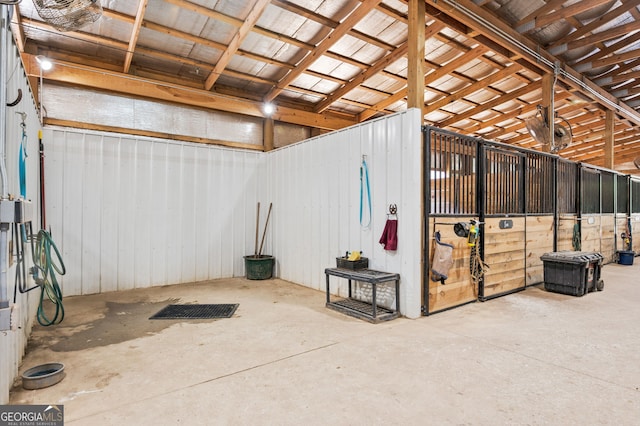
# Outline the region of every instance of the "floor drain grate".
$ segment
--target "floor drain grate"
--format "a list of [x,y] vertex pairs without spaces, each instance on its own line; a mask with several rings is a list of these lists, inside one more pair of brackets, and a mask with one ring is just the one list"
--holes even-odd
[[186,304],[184,305],[170,304],[153,315],[148,319],[204,319],[229,318],[234,314],[239,304]]

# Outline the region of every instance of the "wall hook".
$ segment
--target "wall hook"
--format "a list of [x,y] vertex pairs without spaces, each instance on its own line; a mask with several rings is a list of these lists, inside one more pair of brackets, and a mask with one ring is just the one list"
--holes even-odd
[[8,107],[12,107],[15,106],[21,101],[22,97],[22,91],[19,87],[18,90],[18,94],[16,98],[13,102],[6,103],[7,108]]

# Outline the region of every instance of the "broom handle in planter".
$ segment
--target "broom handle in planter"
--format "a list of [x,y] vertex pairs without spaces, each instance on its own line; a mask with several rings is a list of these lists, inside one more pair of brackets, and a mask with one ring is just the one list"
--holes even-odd
[[258,254],[258,240],[259,230],[260,210],[260,202],[258,202],[257,205],[257,213],[255,237],[254,254],[256,257]]
[[270,204],[267,217],[263,234],[262,239],[260,246],[260,248],[258,252],[258,256],[261,256],[265,237],[266,235],[267,228],[269,221],[271,211],[272,207],[272,203],[270,203]]

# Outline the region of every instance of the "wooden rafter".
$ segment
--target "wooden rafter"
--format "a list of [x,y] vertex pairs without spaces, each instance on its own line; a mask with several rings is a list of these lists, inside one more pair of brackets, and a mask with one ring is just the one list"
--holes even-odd
[[[299,5],[283,0],[272,0],[272,4],[292,13],[309,19],[331,29],[337,28],[340,24],[339,22],[309,10]],[[392,50],[396,47],[376,38],[363,33],[355,29],[351,29],[348,34],[369,44],[374,45],[386,50]]]
[[[592,46],[596,44],[630,34],[636,31],[640,30],[640,22],[635,21],[619,26],[613,27],[608,30],[593,34],[565,44],[567,52],[576,49],[588,46]],[[552,50],[549,51],[553,54],[559,53]]]
[[123,71],[124,73],[128,73],[130,68],[136,46],[140,32],[141,27],[143,20],[144,14],[147,6],[148,0],[139,0],[138,7],[133,25],[131,34],[125,56]]
[[551,48],[574,41],[590,33],[616,19],[625,13],[635,8],[640,4],[640,0],[630,0],[622,3],[617,7],[611,10],[600,17],[595,19],[588,24],[583,26],[567,36],[558,40],[550,45],[549,48]]
[[[473,13],[473,15],[468,15],[455,8],[451,9],[450,0],[444,0],[432,4],[445,14],[450,14],[478,31],[495,42],[513,50],[533,65],[540,63],[540,57],[545,59],[550,64],[555,64],[556,58],[538,48],[535,43],[519,34],[503,22],[498,20],[486,10],[478,7],[470,0],[456,0],[456,4]],[[590,96],[597,95],[597,99],[604,108],[611,109],[614,104],[619,115],[635,123],[640,125],[640,115],[635,111],[598,86],[586,79],[577,71],[565,65],[560,80],[574,89],[585,92]],[[539,52],[539,57],[530,52]],[[501,35],[495,31],[496,27],[500,31]],[[486,22],[490,22],[491,26],[487,26]]]
[[315,112],[321,112],[327,109],[331,104],[344,96],[362,84],[367,80],[377,74],[385,68],[402,57],[407,54],[407,43],[405,43],[392,52],[387,55],[372,66],[364,71],[334,92],[323,101],[318,104],[315,108]]
[[274,99],[308,67],[327,51],[346,33],[358,22],[368,14],[382,0],[365,0],[337,27],[312,51],[298,64],[296,69],[289,72],[264,98],[268,103]]
[[[478,47],[468,52],[461,55],[425,76],[425,86],[426,86],[435,81],[454,71],[461,66],[461,64],[478,57],[486,53],[488,49],[482,46],[478,46]],[[360,115],[359,120],[362,121],[374,115],[379,111],[383,110],[389,106],[405,98],[407,94],[407,88],[405,87],[372,107],[370,110],[363,111]]]
[[541,17],[549,13],[562,7],[566,0],[548,0],[544,5],[537,9],[533,11],[528,15],[522,18],[515,23],[514,26],[518,31],[518,27],[520,27],[529,22],[533,21],[535,22],[537,18]]
[[522,70],[521,66],[517,64],[513,64],[492,74],[485,78],[454,93],[447,97],[435,102],[430,103],[423,108],[423,113],[427,114],[444,106],[462,99],[465,97],[485,88],[497,82]]
[[256,0],[256,1],[251,10],[248,14],[243,23],[232,38],[229,44],[220,57],[215,66],[205,81],[205,89],[210,90],[238,50],[240,46],[262,14],[264,10],[270,2],[270,0]]
[[544,12],[535,16],[535,18],[523,23],[516,28],[517,31],[522,32],[526,32],[541,28],[550,24],[584,12],[606,3],[610,2],[610,0],[584,0],[577,2],[565,7],[561,5],[567,1],[557,0],[552,0],[547,4],[552,4],[553,11],[549,13]]
[[517,99],[524,95],[536,90],[540,90],[541,86],[541,82],[540,80],[524,86],[511,92],[505,94],[491,101],[482,104],[468,111],[461,113],[454,114],[450,118],[437,123],[439,127],[447,127],[464,120],[483,113],[488,110]]
[[24,52],[25,38],[22,22],[22,17],[19,10],[19,8],[16,4],[13,8],[13,14],[11,24],[13,31],[15,41],[19,52]]

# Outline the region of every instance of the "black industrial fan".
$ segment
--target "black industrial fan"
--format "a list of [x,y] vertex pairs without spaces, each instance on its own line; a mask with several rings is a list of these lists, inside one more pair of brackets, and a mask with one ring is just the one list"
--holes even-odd
[[[550,140],[550,125],[548,119],[547,108],[538,105],[538,110],[535,116],[526,120],[525,122],[527,130],[536,141],[546,146],[550,146],[550,152],[555,153],[567,147],[571,144],[573,137],[570,124],[567,120],[554,113],[553,134],[553,140]],[[564,122],[566,126],[562,124],[558,122]]]
[[99,0],[33,0],[34,5],[38,13],[43,20],[61,32],[69,31],[73,31],[98,20],[102,15],[102,8]]

